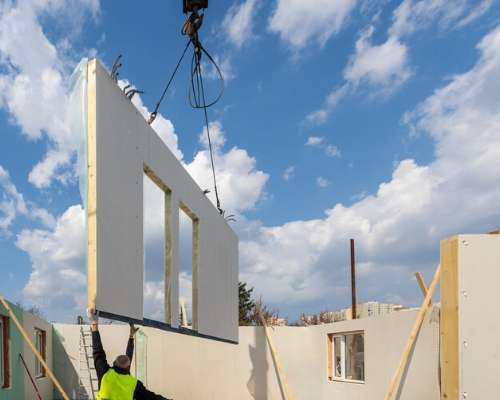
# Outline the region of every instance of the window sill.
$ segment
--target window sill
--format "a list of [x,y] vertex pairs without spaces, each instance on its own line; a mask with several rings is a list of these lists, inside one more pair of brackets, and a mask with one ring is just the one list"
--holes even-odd
[[346,379],[338,378],[329,378],[329,382],[349,383],[358,384],[365,384],[365,381],[355,380]]

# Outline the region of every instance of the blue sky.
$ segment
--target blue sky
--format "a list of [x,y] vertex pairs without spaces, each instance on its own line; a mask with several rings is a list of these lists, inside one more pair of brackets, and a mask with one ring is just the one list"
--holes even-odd
[[[225,95],[209,113],[216,144],[216,159],[223,208],[238,216],[234,228],[240,236],[240,276],[268,303],[293,319],[301,312],[317,312],[349,305],[348,238],[357,239],[359,270],[359,298],[417,305],[421,297],[412,273],[422,271],[429,280],[439,257],[439,240],[451,234],[492,230],[500,226],[500,78],[500,9],[498,1],[436,0],[372,1],[239,0],[211,2],[201,33],[203,44],[220,62],[226,77]],[[21,2],[3,1],[0,6],[0,187],[0,292],[16,302],[39,305],[50,319],[69,319],[83,311],[85,300],[84,222],[75,169],[76,134],[68,127],[67,99],[70,75],[82,57],[97,57],[109,68],[118,54],[124,54],[120,77],[146,92],[134,102],[144,112],[152,109],[186,42],[179,32],[184,19],[179,2],[157,2],[146,7],[136,2],[100,2],[96,0],[26,0]],[[186,96],[188,71],[184,63],[153,127],[203,188],[211,187],[206,146],[200,138],[203,131],[202,113],[189,107]],[[159,308],[158,281],[151,281],[145,298],[152,313]],[[152,227],[147,243],[157,260],[158,229]],[[152,216],[158,210],[152,194]]]

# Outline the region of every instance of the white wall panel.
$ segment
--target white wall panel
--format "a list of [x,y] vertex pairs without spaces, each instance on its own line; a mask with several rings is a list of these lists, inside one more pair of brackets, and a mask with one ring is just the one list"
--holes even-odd
[[[148,167],[171,192],[172,204],[169,225],[172,235],[172,257],[170,291],[170,320],[173,327],[178,325],[178,298],[179,242],[178,213],[181,202],[193,212],[199,221],[198,320],[198,333],[236,341],[238,320],[238,241],[235,234],[185,169],[97,61],[93,60],[88,63],[88,144],[89,164],[88,189],[91,196],[93,184],[95,188],[95,207],[92,207],[92,198],[88,198],[89,244],[94,234],[96,242],[95,250],[89,245],[89,306],[94,304],[98,310],[130,318],[143,319],[143,178],[144,166]],[[93,159],[92,145],[96,151]]]

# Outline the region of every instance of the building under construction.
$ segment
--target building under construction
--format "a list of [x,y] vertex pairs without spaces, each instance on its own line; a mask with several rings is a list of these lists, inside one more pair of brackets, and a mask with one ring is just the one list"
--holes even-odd
[[[124,353],[129,328],[122,322],[132,322],[143,326],[136,336],[131,373],[153,391],[177,400],[208,399],[227,400],[242,399],[267,400],[290,399],[389,400],[422,400],[495,399],[500,353],[496,345],[500,322],[496,315],[498,304],[492,294],[500,273],[500,234],[496,233],[477,235],[460,234],[437,243],[441,253],[440,262],[429,286],[421,280],[422,302],[421,308],[387,312],[368,318],[374,311],[373,305],[356,317],[320,325],[268,327],[263,319],[262,326],[238,327],[238,240],[223,215],[209,200],[131,102],[130,97],[97,60],[84,60],[77,68],[72,108],[85,139],[79,157],[83,178],[87,220],[88,306],[102,317],[119,322],[101,325],[100,331],[109,359]],[[98,390],[89,325],[82,319],[76,324],[51,324],[2,299],[0,310],[0,399],[96,399]],[[144,175],[148,176],[165,195],[165,277],[164,322],[148,319],[143,314],[143,270],[136,267],[143,262],[143,211],[142,196]],[[179,320],[179,214],[182,210],[192,223],[192,316],[189,326]],[[432,303],[440,289],[440,303]]]

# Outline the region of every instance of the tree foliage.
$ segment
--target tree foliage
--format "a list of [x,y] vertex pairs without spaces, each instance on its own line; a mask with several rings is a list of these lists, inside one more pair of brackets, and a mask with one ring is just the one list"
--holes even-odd
[[255,303],[252,297],[253,288],[247,288],[247,284],[244,282],[239,282],[239,325],[244,326],[253,325],[253,316],[255,307]]

